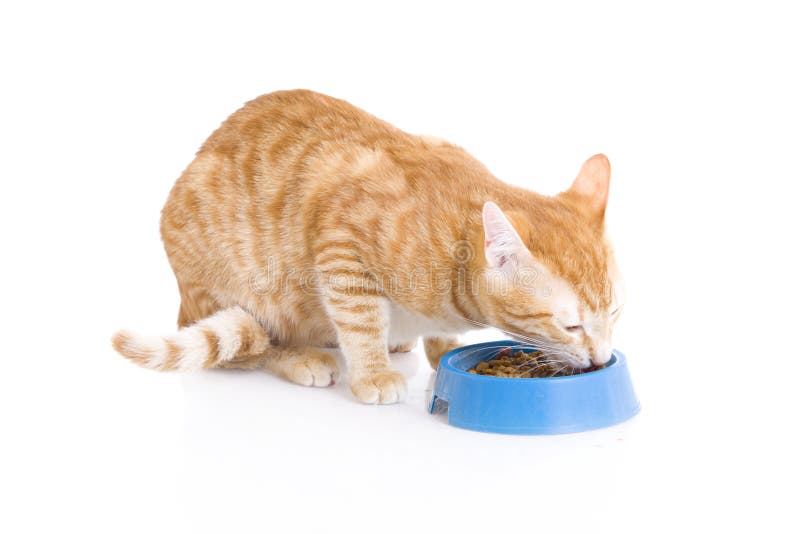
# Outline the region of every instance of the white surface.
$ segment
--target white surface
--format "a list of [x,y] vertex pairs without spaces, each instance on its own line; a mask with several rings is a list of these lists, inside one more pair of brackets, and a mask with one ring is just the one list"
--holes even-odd
[[[421,531],[539,531],[628,532],[741,528],[766,532],[797,531],[798,430],[797,249],[800,122],[796,18],[790,4],[670,3],[658,9],[635,3],[600,6],[569,4],[520,11],[491,2],[485,8],[333,3],[315,6],[224,3],[214,7],[69,3],[0,7],[0,40],[4,81],[0,101],[3,369],[0,373],[2,532],[287,532],[298,530],[366,532]],[[462,144],[506,181],[550,193],[565,188],[585,158],[602,150],[612,159],[612,192],[608,216],[628,288],[628,300],[614,343],[627,354],[644,410],[635,420],[611,429],[565,436],[513,437],[458,431],[424,412],[430,373],[418,352],[397,358],[410,380],[410,396],[403,406],[372,407],[356,404],[342,383],[330,390],[303,389],[262,374],[207,372],[191,375],[163,375],[136,368],[112,352],[107,339],[119,326],[157,333],[173,328],[178,295],[157,235],[159,210],[172,183],[206,136],[242,102],[262,92],[304,86],[345,98],[409,131],[438,135]],[[492,515],[497,502],[508,516]]]

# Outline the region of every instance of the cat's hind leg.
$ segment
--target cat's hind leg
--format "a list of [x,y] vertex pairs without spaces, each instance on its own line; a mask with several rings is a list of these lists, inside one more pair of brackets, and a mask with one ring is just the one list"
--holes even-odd
[[[197,320],[183,316],[190,324],[181,328],[175,334],[159,337],[147,337],[125,331],[118,332],[112,339],[113,346],[121,354],[135,363],[147,368],[164,371],[181,370],[194,370],[206,368],[261,369],[272,372],[293,382],[305,385],[324,386],[332,384],[338,376],[338,368],[332,355],[310,348],[279,347],[271,344],[268,335],[255,317],[240,307],[232,307],[220,310],[207,317]],[[182,304],[181,313],[189,309]]]
[[409,352],[413,350],[417,343],[417,339],[411,340],[389,344],[389,353],[404,353]]
[[322,387],[331,385],[338,379],[339,371],[335,358],[330,354],[308,347],[279,347],[271,346],[264,352],[255,356],[243,357],[221,362],[219,367],[229,369],[265,370],[300,385]]
[[178,327],[180,328],[188,326],[195,322],[211,315],[222,308],[219,304],[204,288],[179,282],[178,284],[181,300],[178,316]]

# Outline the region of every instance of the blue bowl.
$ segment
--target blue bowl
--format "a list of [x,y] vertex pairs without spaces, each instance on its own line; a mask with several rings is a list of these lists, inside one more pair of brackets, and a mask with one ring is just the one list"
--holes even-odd
[[532,345],[506,340],[461,347],[444,355],[440,361],[430,406],[431,413],[447,410],[449,423],[454,426],[479,431],[512,434],[557,434],[583,431],[617,424],[639,413],[640,406],[632,386],[625,357],[621,352],[614,350],[611,359],[603,369],[578,375],[547,378],[508,378],[474,374],[466,372],[479,362],[493,359],[502,348],[519,346],[528,352]]

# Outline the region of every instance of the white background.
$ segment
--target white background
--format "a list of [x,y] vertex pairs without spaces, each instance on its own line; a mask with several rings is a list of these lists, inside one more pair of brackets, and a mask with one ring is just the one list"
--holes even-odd
[[[246,4],[29,2],[0,7],[0,154],[2,245],[1,492],[3,532],[81,532],[502,531],[628,532],[738,528],[771,532],[797,531],[799,394],[797,216],[800,134],[798,17],[789,2],[671,2],[655,5],[557,2],[548,7],[512,7],[501,2],[437,4],[303,4],[289,1]],[[172,184],[208,134],[230,113],[258,93],[306,87],[346,99],[410,132],[438,135],[464,146],[504,180],[550,194],[566,188],[585,158],[604,151],[612,161],[612,193],[607,217],[628,286],[628,303],[615,335],[615,345],[627,353],[643,411],[631,422],[595,432],[551,437],[489,435],[454,429],[424,410],[431,373],[419,351],[397,358],[397,366],[409,376],[410,396],[403,405],[375,407],[356,404],[342,382],[330,390],[303,389],[263,374],[207,372],[183,376],[145,372],[113,353],[108,338],[120,326],[164,334],[173,329],[179,297],[158,236],[159,211]],[[469,340],[497,338],[486,331]]]

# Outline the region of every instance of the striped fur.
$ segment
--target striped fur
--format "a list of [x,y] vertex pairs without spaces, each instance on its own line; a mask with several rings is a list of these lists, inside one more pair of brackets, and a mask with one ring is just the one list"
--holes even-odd
[[252,316],[237,306],[229,309],[221,310],[210,316],[167,336],[161,337],[147,337],[126,331],[121,331],[114,335],[111,343],[119,353],[140,366],[160,371],[191,370],[220,367],[240,359],[261,354],[269,347],[269,341],[263,329]]
[[546,339],[555,356],[580,367],[600,362],[609,355],[611,331],[620,302],[618,276],[603,224],[610,172],[607,158],[599,154],[586,162],[570,189],[550,198],[505,184],[461,148],[439,139],[408,134],[344,101],[300,89],[259,96],[232,115],[208,139],[172,189],[162,213],[161,234],[181,295],[177,334],[150,339],[123,332],[114,337],[114,347],[126,357],[146,367],[163,370],[227,367],[268,370],[304,385],[328,385],[338,373],[332,357],[311,347],[340,347],[348,366],[351,391],[363,402],[392,403],[405,396],[405,379],[390,367],[389,350],[407,350],[422,335],[430,363],[435,367],[442,353],[457,345],[457,334],[478,326],[495,326],[515,335]]

